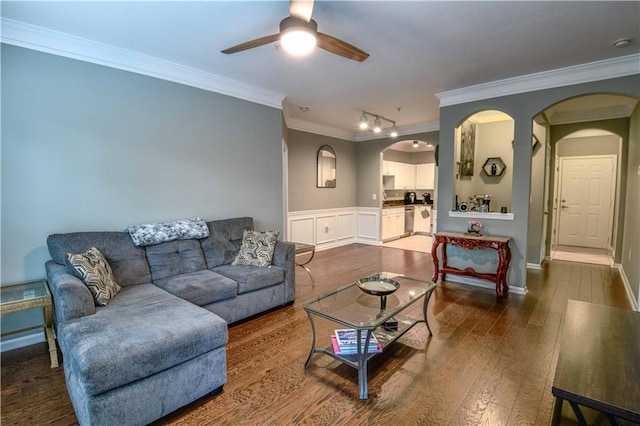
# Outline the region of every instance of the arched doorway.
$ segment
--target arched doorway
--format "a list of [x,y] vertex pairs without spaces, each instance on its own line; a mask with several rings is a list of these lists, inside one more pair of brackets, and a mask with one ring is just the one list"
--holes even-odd
[[539,153],[532,152],[531,198],[529,232],[530,247],[535,247],[536,240],[540,241],[539,259],[527,265],[539,265],[543,259],[554,259],[588,263],[613,264],[619,261],[625,222],[626,171],[631,161],[628,157],[629,143],[639,143],[629,138],[629,117],[636,107],[638,99],[628,96],[605,94],[592,94],[569,99],[555,104],[547,108],[534,118],[533,127],[534,138],[540,141]]
[[381,163],[382,207],[380,236],[384,246],[414,251],[429,252],[431,245],[431,235],[433,223],[432,211],[431,207],[435,198],[435,144],[429,141],[409,139],[397,142],[383,149],[380,155]]

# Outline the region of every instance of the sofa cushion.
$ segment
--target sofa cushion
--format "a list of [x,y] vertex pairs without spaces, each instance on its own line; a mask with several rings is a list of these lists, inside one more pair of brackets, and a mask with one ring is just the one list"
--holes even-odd
[[92,247],[84,253],[78,254],[66,253],[66,259],[74,274],[82,280],[89,289],[93,297],[96,304],[100,306],[106,306],[111,298],[115,296],[121,289],[115,280],[111,269],[107,261],[100,251],[96,247]]
[[284,279],[284,268],[275,266],[268,268],[253,266],[241,266],[223,265],[213,269],[213,271],[230,278],[238,283],[238,294],[242,294],[281,283]]
[[248,265],[264,267],[270,267],[279,231],[272,231],[258,232],[249,230],[245,230],[243,236],[242,244],[232,264],[233,265]]
[[58,264],[65,265],[65,257],[67,252],[74,253],[82,253],[95,246],[105,257],[109,264],[117,283],[122,287],[136,284],[147,283],[151,282],[151,277],[144,249],[134,246],[128,234],[124,232],[78,232],[76,233],[52,234],[47,239],[47,243],[51,257]]
[[199,271],[177,275],[161,279],[153,282],[159,287],[181,298],[199,306],[203,306],[218,301],[237,297],[238,291],[238,284],[231,279],[209,270],[201,270]]
[[168,293],[152,284],[143,284],[124,288],[106,307],[98,307],[94,315],[80,318],[58,326],[58,341],[65,360],[65,368],[72,368],[86,394],[96,395],[152,375],[187,361],[224,345],[227,341],[227,325],[224,320],[208,311]]
[[247,230],[253,230],[253,219],[248,217],[211,221],[207,223],[209,230],[209,237],[201,240],[201,244],[205,257],[208,269],[212,269],[221,265],[230,264],[234,259],[241,245],[244,231]]
[[182,240],[163,243],[146,247],[146,255],[154,282],[168,277],[197,271],[206,269],[206,264],[199,241],[197,240]]
[[169,222],[127,226],[126,230],[130,235],[131,239],[136,246],[146,246],[176,240],[206,238],[209,234],[208,228],[205,221],[198,217],[184,220]]

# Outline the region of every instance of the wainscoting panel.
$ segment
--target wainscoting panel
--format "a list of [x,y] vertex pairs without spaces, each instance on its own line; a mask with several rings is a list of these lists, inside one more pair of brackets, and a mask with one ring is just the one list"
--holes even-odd
[[301,217],[293,218],[289,217],[288,224],[288,233],[290,241],[311,244],[315,244],[315,221],[314,217]]
[[346,213],[341,213],[337,215],[337,239],[340,240],[351,239],[355,238],[356,226],[356,216],[355,212],[350,212]]
[[316,244],[318,245],[335,242],[337,239],[337,215],[324,215],[316,217]]
[[380,237],[380,208],[354,207],[352,208],[328,209],[308,211],[289,212],[287,220],[288,226],[288,233],[290,241],[302,242],[316,245],[316,249],[320,250],[349,244],[357,242],[367,244],[377,245],[381,244]]

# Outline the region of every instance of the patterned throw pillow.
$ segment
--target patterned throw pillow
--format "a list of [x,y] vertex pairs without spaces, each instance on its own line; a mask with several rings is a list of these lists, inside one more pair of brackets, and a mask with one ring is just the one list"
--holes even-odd
[[128,226],[125,231],[129,233],[135,246],[143,246],[152,245],[175,240],[194,239],[206,238],[209,234],[209,230],[205,221],[198,217],[178,221]]
[[115,280],[111,269],[107,261],[101,252],[96,247],[91,247],[87,252],[80,254],[76,254],[66,253],[66,257],[69,264],[73,269],[75,274],[86,284],[94,298],[96,304],[100,306],[106,306],[111,298],[115,296],[121,289]]
[[264,267],[270,267],[279,231],[274,231],[258,232],[245,230],[243,234],[243,240],[239,251],[231,265],[250,265]]

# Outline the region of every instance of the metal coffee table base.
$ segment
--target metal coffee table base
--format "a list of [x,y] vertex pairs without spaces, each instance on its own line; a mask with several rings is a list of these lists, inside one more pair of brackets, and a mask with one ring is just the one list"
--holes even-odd
[[[336,318],[324,315],[320,313],[307,310],[307,314],[311,325],[312,333],[312,342],[310,352],[305,364],[305,369],[308,369],[314,353],[322,353],[330,356],[358,370],[358,379],[359,395],[360,399],[368,399],[368,361],[379,353],[368,353],[368,348],[371,335],[374,330],[377,339],[382,347],[385,348],[398,339],[412,328],[419,323],[425,323],[430,336],[433,335],[428,322],[427,311],[428,304],[434,288],[435,284],[432,285],[423,297],[423,302],[422,311],[423,319],[415,319],[403,316],[399,314],[394,315],[394,319],[398,320],[398,329],[394,331],[387,330],[379,326],[372,328],[366,327],[354,329],[366,331],[366,336],[363,343],[359,332],[357,345],[358,349],[357,354],[348,355],[338,354],[334,353],[332,344],[324,348],[316,348],[316,333],[313,315],[318,316],[337,323],[348,328],[355,328],[350,324],[342,322]],[[410,306],[409,304],[402,308],[400,312]]]

